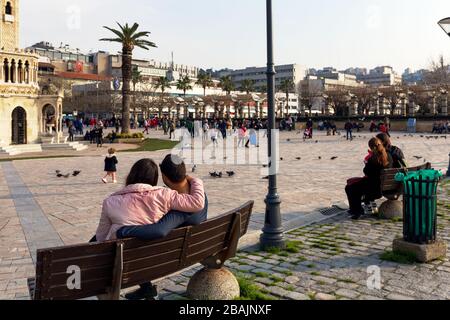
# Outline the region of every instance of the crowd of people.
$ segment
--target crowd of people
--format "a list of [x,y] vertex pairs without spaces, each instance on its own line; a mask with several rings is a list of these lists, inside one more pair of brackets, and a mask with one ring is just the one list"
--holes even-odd
[[432,134],[446,134],[450,133],[450,125],[449,121],[443,122],[445,121],[441,121],[439,122],[435,122],[433,125]]

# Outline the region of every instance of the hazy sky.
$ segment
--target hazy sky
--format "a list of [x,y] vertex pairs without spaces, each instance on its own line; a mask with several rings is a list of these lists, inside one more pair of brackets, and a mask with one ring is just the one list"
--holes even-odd
[[[158,48],[148,52],[137,49],[135,56],[142,58],[150,58],[161,61],[170,61],[170,52],[174,50],[176,63],[218,68],[227,67],[263,66],[266,62],[265,23],[265,0],[50,0],[21,0],[21,45],[25,47],[39,41],[46,40],[58,46],[62,42],[86,52],[100,50],[115,52],[121,49],[119,45],[99,42],[100,37],[110,36],[109,32],[102,29],[103,25],[113,26],[115,22],[139,22],[143,30],[152,31],[151,40],[158,44]],[[431,60],[443,53],[450,61],[450,38],[437,26],[437,21],[450,15],[450,0],[273,0],[274,10],[275,54],[276,64],[296,63],[315,68],[333,66],[339,69],[356,66],[371,67],[382,65],[392,65],[397,71],[403,71],[407,66],[416,69],[429,66]]]

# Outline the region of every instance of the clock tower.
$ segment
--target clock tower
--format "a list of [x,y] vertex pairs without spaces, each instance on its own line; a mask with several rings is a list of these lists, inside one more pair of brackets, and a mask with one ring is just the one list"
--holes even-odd
[[19,23],[20,19],[19,14],[19,0],[0,0],[0,10],[1,14],[0,31],[0,51],[11,52],[15,52],[19,47]]

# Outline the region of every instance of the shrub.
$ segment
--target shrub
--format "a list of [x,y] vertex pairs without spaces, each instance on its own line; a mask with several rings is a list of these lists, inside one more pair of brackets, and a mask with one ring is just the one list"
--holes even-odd
[[[131,134],[118,134],[116,135],[116,139],[143,139],[144,137],[145,136],[141,133],[135,133]],[[112,134],[108,134],[106,138],[111,140]]]

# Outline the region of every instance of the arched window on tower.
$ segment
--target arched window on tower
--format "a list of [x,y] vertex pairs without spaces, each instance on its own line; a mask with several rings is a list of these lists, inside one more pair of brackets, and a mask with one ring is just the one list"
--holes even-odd
[[12,9],[11,2],[8,1],[6,4],[5,10],[5,14],[8,15],[12,15]]
[[30,82],[30,65],[28,61],[26,61],[25,64],[25,83],[29,84]]
[[24,72],[22,60],[19,60],[17,72],[18,73],[17,76],[18,83],[24,83]]
[[16,63],[14,59],[11,60],[10,71],[10,80],[12,83],[16,83],[17,81],[16,67]]
[[10,79],[10,74],[9,63],[8,59],[5,59],[3,63],[4,80],[5,83],[8,83]]

